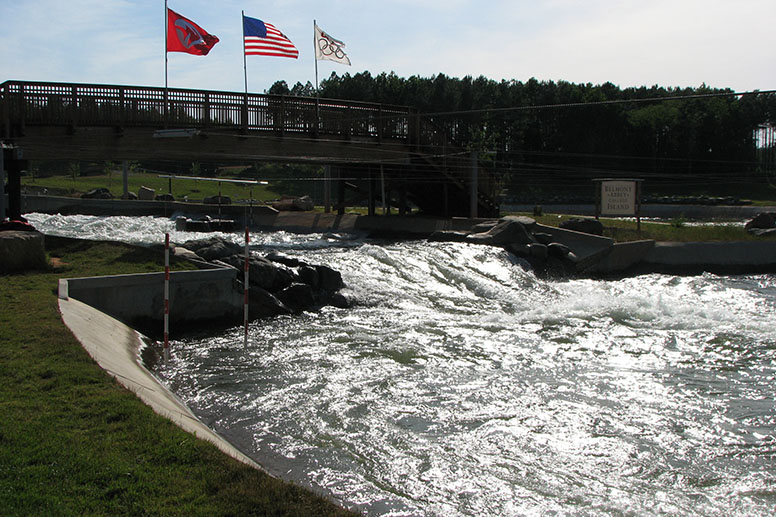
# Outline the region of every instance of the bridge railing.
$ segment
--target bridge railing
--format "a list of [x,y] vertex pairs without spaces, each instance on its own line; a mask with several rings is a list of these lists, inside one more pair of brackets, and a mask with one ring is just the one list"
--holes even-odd
[[129,86],[8,81],[0,85],[0,100],[3,121],[2,132],[7,138],[15,128],[32,125],[104,126],[127,127],[135,126],[240,129],[247,131],[271,131],[280,133],[372,138],[414,143],[418,136],[413,134],[415,114],[412,108],[351,101],[232,92]]

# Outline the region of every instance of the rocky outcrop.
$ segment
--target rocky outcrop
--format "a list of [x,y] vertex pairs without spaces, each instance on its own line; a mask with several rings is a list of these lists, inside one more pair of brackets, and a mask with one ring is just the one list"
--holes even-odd
[[[343,308],[349,305],[347,299],[339,292],[344,286],[341,273],[325,265],[313,265],[281,253],[273,252],[263,256],[253,253],[249,256],[249,308],[251,318],[265,317],[316,310],[323,306],[330,305]],[[244,249],[240,246],[217,237],[186,242],[183,246],[203,259],[218,264],[237,269],[240,273],[237,278],[244,283],[245,260]],[[241,284],[237,289],[243,289]]]
[[596,264],[610,253],[614,244],[612,239],[571,230],[540,225],[533,218],[522,216],[507,216],[495,221],[478,224],[469,232],[436,232],[428,238],[432,241],[451,241],[498,246],[528,262],[538,275],[553,277],[565,277],[574,276]]

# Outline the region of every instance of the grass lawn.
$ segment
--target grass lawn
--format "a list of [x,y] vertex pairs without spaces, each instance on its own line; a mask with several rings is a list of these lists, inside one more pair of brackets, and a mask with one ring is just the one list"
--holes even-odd
[[[604,228],[604,236],[611,237],[617,242],[624,242],[640,240],[670,241],[679,242],[711,242],[760,241],[764,238],[749,235],[743,227],[730,224],[699,225],[689,224],[679,219],[671,222],[661,222],[641,221],[641,231],[637,231],[636,220],[600,218]],[[562,221],[579,216],[546,214],[538,217],[528,213],[522,213],[514,215],[524,215],[535,219],[538,223],[550,226],[558,226]]]
[[[176,200],[181,200],[185,197],[192,201],[201,202],[203,198],[219,194],[219,188],[222,195],[230,197],[232,201],[252,199],[258,201],[277,199],[279,195],[269,190],[266,185],[249,185],[229,182],[227,177],[220,181],[189,180],[160,178],[158,174],[131,172],[128,178],[128,190],[136,194],[141,186],[154,189],[157,194],[168,193],[172,180],[172,193]],[[108,188],[116,199],[123,195],[123,181],[121,171],[108,174],[82,176],[60,175],[42,177],[22,176],[22,188],[31,193],[37,193],[47,188],[49,195],[72,196],[82,194],[96,188]]]
[[[47,251],[55,267],[45,271],[0,276],[0,463],[0,514],[14,515],[344,515],[348,513],[308,491],[270,477],[223,454],[216,447],[185,432],[150,409],[96,365],[62,322],[57,307],[56,287],[59,278],[157,271],[162,270],[162,252],[116,243],[100,243],[46,237]],[[189,269],[186,262],[173,262],[173,269]]]

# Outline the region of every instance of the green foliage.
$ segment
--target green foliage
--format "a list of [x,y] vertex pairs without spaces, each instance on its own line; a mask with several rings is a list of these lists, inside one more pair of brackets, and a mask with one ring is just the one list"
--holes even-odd
[[547,81],[495,81],[482,77],[453,78],[443,75],[402,78],[391,72],[373,76],[368,72],[339,75],[333,73],[321,83],[319,94],[324,97],[413,106],[437,126],[446,130],[449,138],[463,148],[496,151],[496,165],[503,178],[510,180],[513,192],[522,191],[527,185],[577,189],[595,177],[618,176],[636,176],[646,179],[648,185],[718,185],[723,189],[740,183],[764,182],[775,173],[762,170],[753,137],[757,125],[776,123],[776,94],[697,98],[701,95],[730,94],[730,90],[711,88],[705,85],[695,88],[670,88],[658,86],[623,89],[609,82],[600,85]]
[[[42,178],[22,178],[23,189],[34,189],[37,193],[46,188],[51,195],[79,195],[95,188],[102,187],[108,188],[115,197],[119,198],[123,193],[123,181],[111,181],[111,177],[104,175],[71,177],[62,175],[52,175]],[[219,191],[219,182],[181,179],[174,179],[172,183],[173,196],[179,201],[186,197],[191,201],[198,202],[208,196],[218,195]],[[232,176],[223,175],[224,181],[220,183],[221,193],[225,196],[229,196],[234,202],[244,200],[264,201],[278,197],[276,193],[269,191],[267,186],[238,184],[227,182]],[[158,193],[167,193],[171,181],[154,173],[129,172],[129,190],[136,193],[142,185],[153,189]]]

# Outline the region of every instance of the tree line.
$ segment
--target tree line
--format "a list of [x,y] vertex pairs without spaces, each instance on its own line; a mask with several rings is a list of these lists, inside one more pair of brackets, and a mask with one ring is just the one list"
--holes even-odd
[[403,78],[393,73],[382,73],[376,76],[364,71],[353,75],[333,73],[321,83],[318,91],[309,83],[291,88],[283,81],[276,82],[267,93],[323,97],[407,106],[415,108],[448,135],[449,139],[465,149],[478,151],[501,174],[507,186],[512,182],[533,185],[574,186],[587,185],[593,177],[626,176],[643,177],[654,183],[691,182],[721,185],[743,181],[762,182],[772,173],[764,164],[772,164],[773,146],[758,145],[758,127],[776,125],[776,95],[769,93],[734,94],[732,90],[702,86],[695,88],[649,87],[621,88],[609,82],[599,85],[530,79],[525,82],[510,80],[495,81],[482,76],[455,78],[440,74],[426,78],[415,76]]

